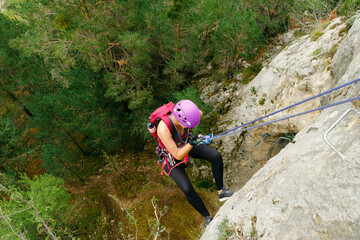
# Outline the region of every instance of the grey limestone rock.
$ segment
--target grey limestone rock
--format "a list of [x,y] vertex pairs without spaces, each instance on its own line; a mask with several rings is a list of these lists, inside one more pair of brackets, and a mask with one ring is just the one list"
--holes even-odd
[[[268,240],[291,239],[360,239],[360,101],[335,106],[299,119],[289,120],[243,136],[241,144],[249,144],[244,151],[256,152],[259,156],[265,152],[260,145],[273,134],[292,130],[297,133],[293,141],[262,165],[253,170],[250,180],[235,178],[247,170],[246,166],[252,161],[247,158],[256,158],[256,153],[239,154],[233,152],[240,147],[234,143],[235,138],[228,137],[222,140],[222,149],[227,157],[231,156],[233,160],[224,160],[232,170],[230,176],[233,180],[233,186],[239,186],[239,190],[222,206],[202,236],[202,240],[218,239],[222,231],[220,226],[226,224],[232,232],[233,239],[264,239]],[[266,111],[271,112],[355,79],[360,78],[360,19],[356,20],[346,37],[339,37],[339,30],[345,26],[341,19],[337,19],[328,26],[323,35],[316,41],[311,41],[309,36],[304,36],[277,55],[268,66],[262,70],[255,79],[246,86],[238,89],[239,93],[234,96],[242,96],[242,101],[234,99],[229,115],[223,116],[224,128],[230,128],[237,124],[260,117]],[[359,82],[312,103],[306,104],[295,112],[299,112],[332,102],[360,95],[360,84]],[[343,113],[351,108],[357,111],[350,111],[328,135],[328,139],[345,157],[344,159],[328,145],[323,138],[324,134]],[[325,52],[335,46],[339,48],[329,66],[326,58],[314,55],[314,52]],[[263,105],[254,106],[257,100],[251,100],[251,86],[257,90],[255,98],[262,97],[270,100]],[[295,110],[289,110],[286,114],[294,114]],[[226,126],[224,122],[231,122],[230,126]],[[327,69],[331,66],[331,74]]]

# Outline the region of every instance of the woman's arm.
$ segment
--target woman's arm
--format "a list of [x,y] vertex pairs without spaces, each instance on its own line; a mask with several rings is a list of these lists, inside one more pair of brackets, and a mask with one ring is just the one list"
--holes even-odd
[[178,148],[175,142],[172,138],[172,136],[168,128],[164,122],[160,120],[160,122],[157,129],[157,133],[160,139],[164,145],[165,147],[169,152],[175,159],[182,160],[192,148],[192,147],[189,143],[185,144],[182,148]]

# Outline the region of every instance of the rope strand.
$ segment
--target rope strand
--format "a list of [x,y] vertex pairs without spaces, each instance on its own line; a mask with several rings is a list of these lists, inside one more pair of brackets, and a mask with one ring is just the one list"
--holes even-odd
[[277,122],[302,115],[316,111],[331,107],[349,102],[360,99],[360,94],[359,96],[351,98],[337,102],[314,109],[303,112],[289,116],[279,119],[264,123],[247,128],[243,129],[230,133],[221,135],[217,135],[208,139],[212,140],[231,135],[245,131],[259,127],[271,124]]
[[311,100],[329,93],[339,89],[355,83],[359,81],[360,81],[360,78],[359,78],[352,81],[339,86],[309,98],[301,101],[279,110],[264,116],[247,123],[224,132],[219,134],[215,136],[210,138],[210,139],[214,139],[219,138],[224,135],[228,135],[227,133],[234,131],[237,129],[241,128],[268,117],[274,115],[278,113],[286,110],[299,105],[306,102]]

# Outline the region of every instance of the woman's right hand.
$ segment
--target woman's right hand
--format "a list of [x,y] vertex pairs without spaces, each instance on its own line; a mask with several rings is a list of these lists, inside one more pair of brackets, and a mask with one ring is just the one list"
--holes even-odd
[[192,136],[188,139],[190,140],[188,141],[190,145],[195,146],[200,144],[204,144],[203,140],[204,142],[204,139],[200,137],[202,136],[200,135],[196,136]]

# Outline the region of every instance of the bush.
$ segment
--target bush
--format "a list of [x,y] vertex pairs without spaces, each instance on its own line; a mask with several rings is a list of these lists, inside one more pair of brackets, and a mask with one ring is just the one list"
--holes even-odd
[[[47,237],[47,232],[37,214],[37,212],[56,236],[68,236],[65,225],[64,214],[68,208],[68,201],[70,198],[70,194],[63,188],[64,180],[47,174],[31,179],[26,176],[24,176],[20,182],[22,189],[12,188],[6,194],[9,196],[0,198],[0,203],[2,210],[2,214],[7,217],[9,223],[17,234],[21,234],[30,239],[41,239]],[[0,235],[10,238],[15,238],[15,234],[8,225],[1,221],[0,224]]]
[[358,9],[359,11],[360,4],[360,0],[345,0],[340,9],[340,13],[341,15],[345,15],[350,16],[355,14]]
[[243,84],[247,84],[248,83],[257,76],[257,74],[261,71],[262,67],[262,64],[260,63],[255,63],[253,64],[247,68],[244,69],[242,73],[243,73]]

